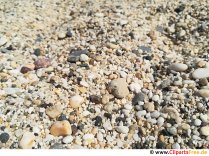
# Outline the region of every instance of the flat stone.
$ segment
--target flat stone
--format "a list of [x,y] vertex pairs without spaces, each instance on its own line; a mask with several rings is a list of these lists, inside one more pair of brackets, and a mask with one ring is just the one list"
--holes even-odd
[[173,70],[177,72],[182,72],[188,69],[188,66],[186,64],[178,63],[174,63],[170,65],[169,68],[171,70]]
[[129,128],[126,126],[119,126],[115,129],[120,133],[127,134],[129,132]]
[[5,133],[1,133],[0,136],[0,142],[5,143],[9,140],[10,136],[8,133],[4,132]]
[[69,122],[65,120],[61,121],[57,121],[52,125],[50,129],[50,133],[54,136],[64,136],[71,135],[72,133],[72,131],[71,126]]
[[193,78],[196,79],[208,78],[209,76],[209,68],[198,68],[200,69],[196,69],[192,74]]
[[108,89],[115,97],[120,99],[125,97],[129,94],[129,90],[128,89],[126,80],[124,78],[121,78],[113,80],[109,83]]
[[79,95],[74,95],[76,96],[72,96],[69,101],[69,105],[73,108],[77,108],[80,107],[80,106],[84,101],[83,97],[82,97]]
[[209,136],[209,126],[203,126],[205,127],[201,127],[200,130],[200,134],[205,136]]
[[209,89],[202,89],[198,91],[199,95],[206,98],[209,98]]
[[46,113],[51,119],[52,117],[52,119],[57,117],[62,113],[63,109],[62,105],[55,105],[51,107],[47,107],[46,109]]
[[20,148],[25,149],[32,149],[33,146],[35,142],[35,137],[33,133],[29,132],[25,132],[22,137],[22,138],[19,143]]

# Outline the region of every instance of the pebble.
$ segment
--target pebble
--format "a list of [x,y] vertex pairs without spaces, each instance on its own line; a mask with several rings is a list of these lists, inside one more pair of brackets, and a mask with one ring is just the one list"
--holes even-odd
[[84,101],[83,97],[82,97],[79,95],[74,95],[76,96],[72,96],[69,100],[69,104],[72,108],[76,108],[80,107],[80,106]]
[[7,143],[8,139],[9,141],[10,135],[8,133],[4,132],[5,133],[1,133],[0,136],[0,142],[5,143]]
[[137,117],[139,118],[145,115],[146,115],[147,112],[144,110],[140,111],[139,110],[136,114]]
[[155,109],[155,107],[153,103],[149,102],[144,104],[144,109],[148,111],[149,112],[153,112]]
[[156,111],[155,111],[150,114],[152,118],[158,118],[160,116],[160,112]]
[[162,126],[164,123],[165,119],[163,117],[159,117],[157,121],[158,126]]
[[206,98],[209,98],[209,89],[202,89],[198,91],[199,95]]
[[33,146],[35,142],[35,137],[33,133],[29,132],[25,132],[22,137],[22,138],[19,143],[20,148],[25,149],[31,149]]
[[6,44],[7,42],[7,38],[4,36],[0,36],[0,46],[2,46]]
[[82,62],[86,62],[90,59],[89,58],[86,54],[81,54],[80,57],[80,61]]
[[129,128],[126,126],[119,126],[115,129],[120,133],[127,134],[129,132]]
[[125,97],[129,94],[129,90],[128,89],[126,80],[124,78],[120,78],[118,79],[112,80],[109,84],[108,88],[109,90],[115,97],[120,99]]
[[203,126],[205,127],[201,127],[200,130],[200,134],[205,136],[209,136],[209,126]]
[[63,31],[61,32],[59,32],[58,35],[58,39],[64,39],[66,37],[66,33]]
[[57,117],[61,114],[63,110],[62,106],[57,104],[58,105],[55,105],[51,107],[47,107],[46,109],[46,113],[49,117],[53,119]]
[[173,70],[177,72],[182,72],[188,69],[188,66],[186,64],[178,63],[174,63],[170,65],[169,68],[171,70]]
[[167,130],[170,134],[175,135],[177,134],[177,129],[174,127],[171,127],[167,128]]
[[172,149],[180,149],[180,145],[178,143],[174,143],[173,145],[172,143]]
[[103,104],[107,104],[108,103],[110,98],[108,94],[106,94],[102,96],[101,104],[102,103]]
[[195,119],[194,122],[195,127],[196,126],[200,126],[202,122],[200,119]]
[[50,147],[49,149],[65,149],[65,147],[60,143],[56,143],[51,146]]
[[139,101],[140,102],[143,102],[145,98],[145,95],[144,94],[140,92],[140,93],[135,94],[134,98],[132,99],[132,103],[133,105],[137,105]]
[[141,90],[141,86],[137,83],[133,83],[131,84],[130,84],[129,88],[132,92],[137,93],[139,93]]
[[51,64],[51,60],[48,58],[43,58],[39,59],[34,62],[35,68],[35,69],[46,68],[50,66]]
[[86,143],[87,141],[87,144],[94,142],[94,135],[92,134],[85,134],[83,137],[83,139]]
[[90,97],[90,101],[96,104],[100,104],[102,99],[101,98],[100,96],[96,95],[91,95]]
[[200,118],[202,121],[203,122],[208,123],[208,118],[207,114],[202,114],[201,113]]
[[50,133],[54,136],[64,136],[71,135],[72,133],[72,131],[71,126],[69,122],[65,120],[61,121],[57,121],[52,125],[50,129]]
[[72,142],[73,141],[73,137],[71,136],[67,136],[63,138],[63,143],[68,144]]
[[103,135],[103,134],[99,132],[97,135],[97,137],[98,141],[102,142],[104,140]]
[[24,65],[21,69],[20,72],[24,74],[30,71],[33,71],[35,69],[35,65],[33,64],[28,64]]
[[195,70],[192,74],[193,78],[195,79],[199,79],[208,78],[209,76],[209,68],[199,68]]

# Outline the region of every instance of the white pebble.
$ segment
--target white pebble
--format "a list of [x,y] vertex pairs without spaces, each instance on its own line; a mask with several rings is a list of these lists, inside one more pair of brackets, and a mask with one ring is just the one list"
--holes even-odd
[[73,141],[73,137],[71,136],[67,136],[63,138],[63,143],[68,144],[72,142]]

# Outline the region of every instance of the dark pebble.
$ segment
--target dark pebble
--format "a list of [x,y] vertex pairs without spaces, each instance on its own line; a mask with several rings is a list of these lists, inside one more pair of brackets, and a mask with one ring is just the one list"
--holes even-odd
[[8,133],[5,132],[0,135],[0,140],[2,143],[6,143],[9,139],[10,137]]
[[140,93],[135,94],[134,98],[132,99],[132,103],[133,105],[137,105],[139,101],[143,102],[145,97],[145,95],[144,94],[140,92]]
[[84,128],[84,124],[80,123],[77,125],[77,128],[82,131]]
[[123,122],[127,121],[126,120],[126,119],[121,117],[118,117],[114,120],[119,123],[122,121]]
[[71,57],[68,57],[67,61],[71,63],[75,63],[79,61],[79,57],[73,56],[69,56]]
[[142,147],[140,143],[138,141],[137,143],[133,143],[132,145],[132,149],[141,149]]
[[101,102],[101,96],[95,95],[91,95],[90,97],[90,101],[96,104],[100,104]]
[[159,149],[166,149],[166,144],[164,142],[160,141],[158,143],[157,141],[156,148]]
[[135,33],[131,32],[128,34],[131,38],[131,39],[135,39],[134,34]]
[[10,50],[14,50],[13,46],[11,45],[10,45],[5,49]]
[[50,102],[49,104],[44,103],[39,106],[45,108],[53,106]]
[[99,116],[97,116],[94,118],[95,122],[95,126],[101,126],[102,124],[102,118]]
[[149,56],[144,56],[143,59],[150,60],[148,61],[152,60],[152,57],[148,55]]
[[67,120],[67,118],[65,114],[61,114],[58,118],[57,120],[60,121]]
[[69,29],[66,34],[67,37],[72,37],[73,36],[71,31]]
[[112,120],[112,114],[108,113],[104,113],[104,117],[108,118],[108,119]]
[[33,69],[26,67],[22,67],[20,71],[20,72],[24,74],[28,72],[33,70]]
[[136,54],[139,58],[141,55],[138,50],[132,50],[132,53]]
[[177,13],[178,13],[182,12],[185,8],[185,5],[181,4],[183,5],[178,6],[174,11]]
[[71,127],[72,131],[72,135],[75,135],[78,131],[78,129],[76,125],[72,125]]
[[41,50],[38,48],[34,50],[34,55],[39,56],[41,55]]

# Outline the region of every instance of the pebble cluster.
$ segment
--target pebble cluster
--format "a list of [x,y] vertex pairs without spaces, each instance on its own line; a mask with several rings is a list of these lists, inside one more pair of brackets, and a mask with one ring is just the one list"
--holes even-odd
[[178,0],[174,1],[160,0],[126,0],[122,1],[116,0],[109,1],[101,0],[17,0],[13,1],[1,0],[0,11],[0,57],[0,148],[21,149],[76,149],[80,148],[101,149],[107,148],[118,149],[152,149],[209,148],[209,47],[209,15],[209,4],[207,0]]

